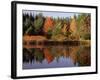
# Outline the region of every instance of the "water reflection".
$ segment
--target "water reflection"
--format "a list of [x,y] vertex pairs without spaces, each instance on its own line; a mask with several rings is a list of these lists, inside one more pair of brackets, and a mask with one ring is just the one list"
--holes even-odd
[[65,67],[71,67],[86,66],[90,66],[91,62],[91,60],[90,47],[79,45],[81,46],[44,46],[40,47],[42,46],[36,47],[37,46],[29,47],[24,47],[23,50],[23,69],[34,69],[38,68],[36,69],[43,68],[50,68]]

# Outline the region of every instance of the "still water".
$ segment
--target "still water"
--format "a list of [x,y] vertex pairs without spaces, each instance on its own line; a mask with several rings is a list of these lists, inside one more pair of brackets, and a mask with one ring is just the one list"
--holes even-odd
[[91,54],[90,50],[91,51],[89,46],[77,45],[79,46],[65,46],[59,45],[61,46],[56,45],[58,46],[39,46],[27,47],[23,48],[23,69],[37,69],[41,68],[39,69],[44,68],[55,68],[66,67],[70,67],[89,66],[91,65]]

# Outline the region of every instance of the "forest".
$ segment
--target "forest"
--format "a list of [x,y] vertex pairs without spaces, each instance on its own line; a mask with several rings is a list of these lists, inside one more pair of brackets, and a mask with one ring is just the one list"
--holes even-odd
[[57,18],[50,16],[43,16],[43,13],[41,12],[35,15],[35,16],[30,13],[31,14],[25,13],[27,14],[23,14],[23,37],[28,36],[27,38],[30,38],[30,36],[34,36],[32,38],[33,40],[37,39],[36,40],[40,39],[43,40],[41,39],[45,40],[43,39],[48,40],[61,41],[74,40],[91,40],[91,14],[87,13],[79,13],[76,17],[76,15],[68,17],[60,17],[58,16]]

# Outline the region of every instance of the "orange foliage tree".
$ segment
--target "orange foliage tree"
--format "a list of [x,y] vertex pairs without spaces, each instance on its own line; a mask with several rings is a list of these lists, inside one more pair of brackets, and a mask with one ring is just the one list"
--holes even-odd
[[52,30],[54,26],[54,22],[52,18],[50,17],[46,17],[46,19],[44,23],[43,30],[46,34],[49,30]]
[[50,52],[51,51],[47,48],[45,48],[44,51],[44,55],[46,59],[48,62],[49,63],[51,63],[53,61],[54,57]]

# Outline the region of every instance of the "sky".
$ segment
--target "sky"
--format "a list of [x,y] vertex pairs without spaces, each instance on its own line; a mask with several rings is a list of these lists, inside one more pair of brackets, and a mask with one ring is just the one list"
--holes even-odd
[[28,13],[29,15],[30,13],[35,16],[37,14],[42,13],[43,15],[43,16],[47,17],[45,16],[57,18],[58,16],[63,18],[64,16],[64,18],[67,17],[73,17],[75,14],[77,16],[81,13],[77,13],[67,12],[56,12],[52,11],[54,12],[50,11],[49,12],[45,11],[31,11],[25,10],[24,9],[23,14],[27,13],[26,14]]

